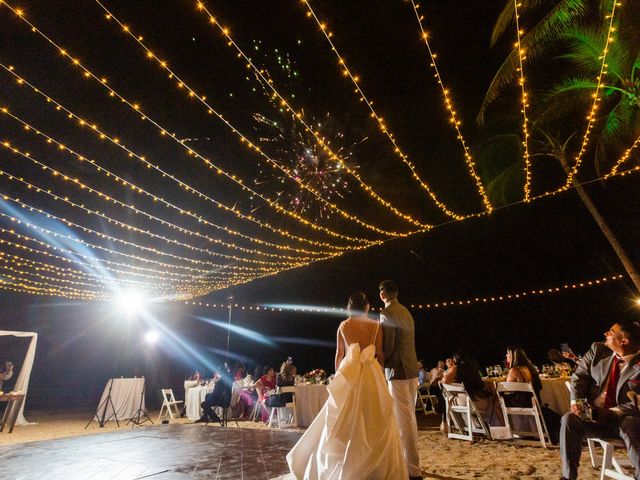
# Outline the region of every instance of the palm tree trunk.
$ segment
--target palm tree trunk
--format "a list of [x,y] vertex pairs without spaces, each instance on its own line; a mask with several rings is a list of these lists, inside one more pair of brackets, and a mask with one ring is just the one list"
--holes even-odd
[[[574,175],[573,182],[575,189],[583,203],[610,244],[626,271],[634,285],[637,293],[640,293],[640,274],[631,260],[628,256],[623,248],[588,195],[582,186],[578,182]],[[558,159],[567,174],[571,171],[564,155],[558,155]]]

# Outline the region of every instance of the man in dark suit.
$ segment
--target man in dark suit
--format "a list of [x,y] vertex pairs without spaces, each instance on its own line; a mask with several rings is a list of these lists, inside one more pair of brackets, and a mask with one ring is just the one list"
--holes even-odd
[[385,374],[388,381],[389,389],[394,401],[394,413],[399,427],[404,456],[408,471],[411,480],[422,479],[417,448],[417,424],[415,414],[416,393],[418,385],[418,362],[415,347],[415,338],[414,319],[407,309],[397,301],[398,289],[393,281],[387,280],[380,283],[379,287],[381,300],[386,304],[380,315],[380,323],[384,332],[383,345],[385,361]]
[[195,423],[214,421],[223,424],[222,419],[214,412],[213,407],[221,407],[222,409],[229,408],[232,394],[232,387],[233,381],[230,373],[225,363],[225,366],[220,368],[218,372],[219,377],[215,384],[213,392],[206,394],[204,401],[200,404],[203,411],[202,417]]
[[[626,394],[631,391],[640,393],[640,324],[636,322],[620,322],[613,325],[605,334],[605,343],[593,343],[590,349],[580,361],[571,380],[572,389],[571,411],[562,417],[560,440],[563,474],[563,478],[573,480],[577,478],[578,467],[583,441],[586,436],[612,437],[617,435],[624,440],[631,460],[635,468],[635,478],[640,479],[640,413],[635,404]],[[593,412],[593,421],[587,418],[586,410],[590,406]]]

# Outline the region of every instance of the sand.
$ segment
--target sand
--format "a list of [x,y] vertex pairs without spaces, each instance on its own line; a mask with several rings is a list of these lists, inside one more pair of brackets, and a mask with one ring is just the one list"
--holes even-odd
[[[451,440],[444,437],[438,428],[439,422],[433,415],[428,417],[421,415],[419,419],[419,447],[421,463],[425,479],[450,480],[473,479],[536,479],[543,480],[560,478],[561,474],[560,466],[559,449],[556,445],[544,450],[538,442],[517,440],[513,441],[497,441],[477,440],[472,443],[459,440]],[[115,422],[108,422],[104,428],[100,428],[96,422],[92,422],[87,429],[84,428],[91,416],[91,412],[54,414],[43,412],[31,411],[26,414],[29,421],[37,422],[37,425],[17,426],[12,434],[0,433],[0,445],[14,444],[99,433],[117,430]],[[588,455],[585,449],[579,478],[587,480],[595,480],[599,478],[599,472],[591,468]],[[269,428],[265,425],[248,421],[239,423],[240,428]],[[175,419],[170,423],[191,423],[184,419]],[[237,428],[234,422],[229,422],[229,428]],[[210,423],[206,428],[221,428]],[[151,417],[155,420],[158,412],[153,412]],[[121,423],[120,429],[125,428]]]

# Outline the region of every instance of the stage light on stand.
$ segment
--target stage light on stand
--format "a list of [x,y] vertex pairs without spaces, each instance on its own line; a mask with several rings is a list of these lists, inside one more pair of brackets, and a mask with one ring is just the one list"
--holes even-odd
[[145,305],[145,299],[139,292],[131,290],[132,291],[123,291],[118,295],[117,300],[118,310],[129,318],[131,318],[143,312]]
[[149,344],[154,344],[159,340],[160,336],[158,332],[154,330],[151,330],[146,333],[144,339],[145,337],[145,342]]

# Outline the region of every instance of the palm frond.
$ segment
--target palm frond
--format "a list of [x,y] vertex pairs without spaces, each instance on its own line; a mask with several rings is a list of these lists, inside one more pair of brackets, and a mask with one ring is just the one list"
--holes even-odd
[[[562,0],[545,15],[522,39],[522,46],[527,53],[527,62],[529,63],[547,52],[557,43],[563,32],[588,14],[589,10],[587,0]],[[504,88],[514,83],[517,75],[517,69],[519,64],[518,53],[514,48],[502,64],[492,80],[484,99],[477,117],[478,123],[483,124],[487,107],[502,93]]]

